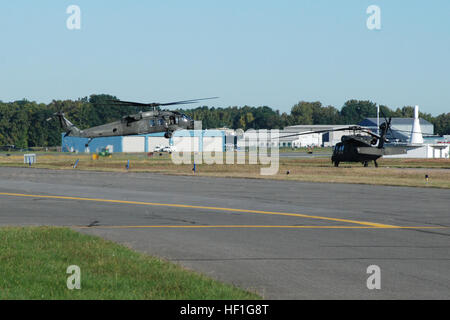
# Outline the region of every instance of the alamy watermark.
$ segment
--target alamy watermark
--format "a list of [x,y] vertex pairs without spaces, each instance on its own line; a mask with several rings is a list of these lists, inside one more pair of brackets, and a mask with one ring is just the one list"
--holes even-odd
[[66,13],[71,15],[66,19],[66,25],[67,29],[72,30],[80,30],[81,28],[81,10],[79,6],[75,5],[71,5],[67,7],[66,12]]
[[254,165],[259,164],[265,166],[260,168],[260,175],[274,175],[278,173],[279,167],[279,130],[250,130],[237,137],[237,142],[234,141],[235,136],[227,135],[225,139],[225,146],[234,146],[225,150],[211,151],[203,151],[199,152],[199,140],[203,139],[202,144],[205,140],[203,134],[201,123],[195,123],[194,131],[182,130],[177,130],[184,136],[188,136],[189,143],[185,147],[188,151],[176,150],[172,153],[172,162],[177,165],[184,164],[224,164],[228,165],[237,164],[249,164]]
[[81,289],[81,270],[79,266],[75,265],[72,265],[67,268],[66,272],[67,274],[71,274],[67,279],[67,288],[70,290],[78,289],[77,290]]
[[366,281],[366,285],[369,290],[373,290],[375,289],[380,290],[381,288],[381,270],[379,266],[375,265],[370,265],[369,267],[368,265],[366,272],[370,275]]
[[371,5],[367,8],[366,13],[371,16],[367,17],[366,25],[369,30],[380,30],[381,28],[381,10],[379,6],[375,5]]

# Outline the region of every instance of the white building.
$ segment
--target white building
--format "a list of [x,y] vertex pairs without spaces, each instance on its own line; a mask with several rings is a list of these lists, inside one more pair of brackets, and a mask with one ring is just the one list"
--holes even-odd
[[388,158],[449,158],[450,144],[446,141],[440,141],[440,143],[426,143],[423,138],[422,132],[423,132],[421,127],[422,125],[419,119],[419,107],[415,105],[415,113],[410,130],[409,139],[408,144],[406,144],[406,154],[402,154],[389,156],[385,156]]
[[[316,146],[314,147],[326,146],[324,147],[332,146],[341,141],[342,136],[354,134],[354,130],[332,131],[327,131],[330,130],[344,128],[350,125],[296,125],[287,127],[283,130],[279,130],[278,139],[278,146],[281,148],[294,148]],[[247,146],[254,147],[260,146],[260,147],[273,145],[275,142],[270,142],[258,140],[258,133],[266,131],[269,135],[271,130],[255,130],[251,129],[246,131],[238,141],[237,146],[244,145],[244,139]],[[310,131],[325,131],[320,133],[314,133],[299,135],[299,133]],[[273,134],[271,138],[276,138]]]
[[425,144],[418,146],[406,146],[406,150],[407,150],[406,154],[400,154],[394,155],[384,156],[384,158],[416,158],[427,159],[440,158],[444,158],[448,159],[450,151],[450,144],[446,144],[442,143],[443,144]]
[[347,127],[351,125],[295,125],[284,128],[286,129],[280,131],[280,136],[296,134],[309,131],[325,131],[321,133],[315,133],[293,136],[285,138],[280,138],[280,147],[292,147],[296,148],[301,147],[317,146],[330,147],[335,145],[341,141],[342,136],[354,134],[353,130],[333,131],[326,131],[328,130],[333,130]]
[[[412,128],[414,124],[415,118],[392,118],[391,127],[387,134],[387,138],[391,141],[408,142],[411,138],[411,134]],[[420,125],[423,135],[428,136],[434,135],[434,125],[426,120],[421,118],[419,120]],[[358,125],[366,127],[372,131],[372,132],[377,133],[377,118],[367,118],[360,122]],[[386,122],[384,119],[380,119],[380,123]]]

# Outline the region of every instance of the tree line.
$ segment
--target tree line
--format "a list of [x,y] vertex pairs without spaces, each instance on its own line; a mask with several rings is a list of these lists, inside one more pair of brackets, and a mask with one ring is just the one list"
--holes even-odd
[[[117,97],[103,94],[101,95],[93,95],[75,100],[55,100],[48,104],[39,103],[23,100],[6,103],[0,101],[0,145],[14,145],[20,148],[57,146],[61,145],[61,129],[56,120],[45,121],[58,111],[63,111],[69,120],[82,129],[114,121],[125,115],[140,111],[134,107],[126,107],[110,105],[106,101]],[[290,113],[282,113],[267,106],[254,107],[250,106],[240,107],[236,106],[221,108],[204,106],[190,109],[178,109],[196,120],[202,121],[203,129],[220,128],[225,127],[234,129],[241,128],[245,130],[250,129],[282,129],[287,126],[294,125],[335,124],[356,124],[366,118],[371,117],[376,117],[377,104],[371,101],[359,100],[348,100],[339,110],[333,106],[324,106],[319,102],[311,102],[301,101],[292,107]],[[420,113],[421,117],[434,124],[436,135],[450,134],[450,113],[444,113],[436,116],[426,113]],[[380,108],[387,117],[407,117],[412,118],[414,114],[414,108],[410,106],[394,109],[381,105]]]

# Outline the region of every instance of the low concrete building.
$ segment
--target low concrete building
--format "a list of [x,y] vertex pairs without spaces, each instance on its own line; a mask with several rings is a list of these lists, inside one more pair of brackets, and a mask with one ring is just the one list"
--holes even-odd
[[436,144],[425,144],[417,146],[413,146],[409,145],[405,146],[406,150],[406,154],[401,154],[385,156],[383,157],[387,158],[418,158],[423,159],[444,158],[449,159],[450,144],[440,143]]

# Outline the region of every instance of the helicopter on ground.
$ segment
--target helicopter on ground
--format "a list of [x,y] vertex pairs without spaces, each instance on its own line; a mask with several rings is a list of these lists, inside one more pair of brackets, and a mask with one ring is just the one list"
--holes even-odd
[[154,108],[152,110],[124,116],[119,120],[114,122],[81,130],[68,120],[61,111],[54,114],[51,118],[47,119],[48,122],[53,118],[57,118],[61,126],[66,132],[65,137],[70,136],[88,138],[87,147],[93,138],[104,137],[134,135],[151,133],[164,132],[164,137],[168,139],[172,137],[174,131],[181,129],[194,129],[194,120],[188,116],[177,111],[163,110],[157,109],[161,106],[169,106],[195,103],[202,100],[216,99],[217,97],[206,98],[165,103],[144,103],[116,100],[108,100],[107,103],[116,106],[124,106],[128,107],[132,106],[141,108],[148,107]]
[[[358,126],[351,126],[334,129],[301,132],[301,133],[285,136],[282,138],[294,136],[304,135],[314,133],[322,133],[334,131],[353,131],[353,135],[346,135],[342,136],[341,141],[334,146],[333,152],[331,160],[335,167],[338,167],[341,162],[361,162],[366,168],[371,160],[374,162],[375,167],[378,167],[377,159],[385,155],[406,154],[406,148],[396,147],[388,147],[384,145],[390,141],[386,138],[387,131],[391,129],[391,118],[380,125],[380,135],[377,134],[364,127]],[[365,133],[366,135],[360,134]]]

